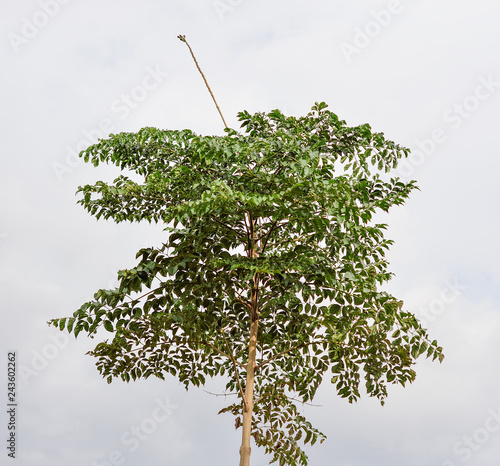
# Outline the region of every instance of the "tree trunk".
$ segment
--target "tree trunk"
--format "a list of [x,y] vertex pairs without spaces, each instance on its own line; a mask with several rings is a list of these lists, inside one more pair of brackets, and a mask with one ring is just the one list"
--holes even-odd
[[256,349],[258,326],[258,320],[256,320],[251,323],[250,334],[250,339],[249,354],[247,366],[247,373],[245,391],[245,399],[246,403],[243,404],[242,441],[240,449],[240,466],[249,466],[250,462],[251,447],[250,443],[251,439],[252,420],[253,410],[254,375],[254,370],[256,358]]
[[[249,352],[246,370],[246,381],[243,405],[242,442],[240,449],[240,462],[239,466],[249,466],[250,462],[251,446],[251,438],[253,407],[254,393],[254,372],[256,364],[256,355],[259,315],[259,303],[258,299],[259,289],[259,277],[256,273],[253,278],[251,293],[250,332]],[[257,241],[257,237],[255,229],[256,224],[250,212],[248,215],[249,233],[249,243],[248,255],[252,258],[258,258]]]

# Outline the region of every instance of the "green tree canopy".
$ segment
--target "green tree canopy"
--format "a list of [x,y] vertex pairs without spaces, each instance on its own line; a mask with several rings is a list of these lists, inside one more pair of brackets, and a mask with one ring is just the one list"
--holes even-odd
[[250,435],[280,464],[308,464],[300,443],[312,443],[325,438],[299,412],[295,403],[312,401],[322,380],[328,375],[340,396],[354,402],[360,395],[360,385],[383,402],[389,382],[403,384],[415,380],[413,365],[419,355],[442,359],[441,349],[427,334],[413,314],[403,310],[403,303],[380,288],[391,278],[385,254],[392,241],[384,238],[385,225],[372,222],[374,213],[402,204],[416,185],[387,175],[410,152],[365,125],[349,127],[323,104],[316,104],[305,118],[287,117],[277,110],[267,113],[240,112],[241,132],[228,128],[223,136],[199,136],[188,130],[174,131],[145,128],[135,133],[119,133],[88,148],[81,155],[96,166],[105,161],[142,176],[139,183],[122,174],[111,183],[99,182],[79,188],[82,205],[97,218],[165,223],[168,234],[163,245],[139,250],[135,267],[118,272],[119,288],[100,291],[69,318],[54,319],[50,323],[77,335],[83,330],[92,337],[101,326],[113,334],[112,339],[98,343],[92,353],[100,372],[107,380],[175,376],[187,387],[203,385],[207,377],[226,376],[228,391],[239,397],[223,411],[235,415],[237,427],[243,425],[242,464],[248,464]]

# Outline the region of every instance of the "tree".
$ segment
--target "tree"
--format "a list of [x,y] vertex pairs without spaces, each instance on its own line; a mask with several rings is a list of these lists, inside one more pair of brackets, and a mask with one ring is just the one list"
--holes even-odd
[[198,136],[189,130],[172,131],[144,128],[136,133],[122,133],[98,142],[80,154],[87,163],[112,163],[144,178],[142,184],[122,175],[109,184],[102,182],[80,187],[81,203],[94,217],[125,221],[164,222],[168,236],[163,246],[140,249],[136,267],[118,272],[119,288],[100,291],[69,318],[54,319],[48,323],[78,335],[82,331],[93,337],[101,326],[114,335],[110,341],[99,342],[90,354],[97,358],[96,367],[107,380],[175,376],[187,387],[203,385],[207,377],[226,376],[226,389],[238,399],[220,412],[232,412],[241,431],[240,466],[249,465],[251,438],[281,465],[307,465],[307,457],[299,444],[313,444],[326,438],[299,413],[296,402],[310,402],[328,372],[339,395],[353,402],[359,397],[362,376],[367,394],[384,401],[388,383],[404,384],[415,380],[414,361],[422,354],[442,360],[442,349],[430,339],[413,314],[403,310],[402,302],[380,288],[391,277],[384,254],[392,242],[383,236],[386,225],[374,223],[372,214],[402,204],[416,185],[386,175],[410,152],[365,125],[350,127],[318,102],[304,118],[287,117],[277,110],[267,113],[239,113],[242,132],[226,128],[224,136]]

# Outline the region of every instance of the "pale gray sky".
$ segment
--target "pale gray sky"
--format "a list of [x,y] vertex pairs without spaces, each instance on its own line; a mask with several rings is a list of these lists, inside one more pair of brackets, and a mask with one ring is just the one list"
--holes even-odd
[[[0,17],[1,86],[0,263],[2,394],[6,393],[7,350],[18,351],[18,466],[68,466],[237,464],[240,433],[230,416],[216,416],[225,401],[198,390],[183,391],[175,379],[106,384],[85,352],[95,346],[96,341],[70,338],[45,326],[48,319],[71,314],[99,288],[113,286],[116,269],[133,266],[137,249],[162,241],[162,227],[97,222],[75,203],[77,186],[116,175],[114,170],[89,167],[74,155],[98,137],[148,126],[173,129],[190,128],[202,134],[222,134],[222,123],[187,50],[175,36],[186,34],[231,126],[236,127],[238,110],[267,111],[276,108],[297,116],[305,114],[315,101],[323,101],[351,125],[367,122],[393,140],[413,149],[413,155],[399,170],[400,177],[417,180],[421,189],[403,206],[384,217],[394,244],[389,257],[396,276],[389,289],[426,322],[431,335],[445,348],[444,363],[418,362],[416,382],[406,388],[392,387],[385,406],[365,397],[354,406],[339,398],[326,381],[316,401],[322,408],[305,408],[309,419],[329,437],[325,443],[307,449],[311,465],[362,466],[497,466],[500,453],[500,295],[498,202],[500,79],[500,3],[496,0],[287,1],[213,0],[157,1],[3,0]],[[269,464],[264,455],[254,448],[252,466]],[[2,403],[1,429],[7,435],[6,401]],[[0,464],[10,464],[3,446]],[[221,384],[215,381],[208,389],[216,391]]]

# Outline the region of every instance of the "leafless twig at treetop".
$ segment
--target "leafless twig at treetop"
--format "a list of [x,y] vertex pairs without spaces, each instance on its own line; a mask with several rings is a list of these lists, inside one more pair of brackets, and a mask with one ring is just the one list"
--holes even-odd
[[224,124],[225,128],[229,128],[225,120],[217,102],[207,81],[201,69],[191,48],[185,37],[185,35],[179,35],[177,36],[182,42],[186,43],[187,46],[199,71],[204,80],[205,83],[215,104],[218,111]]

